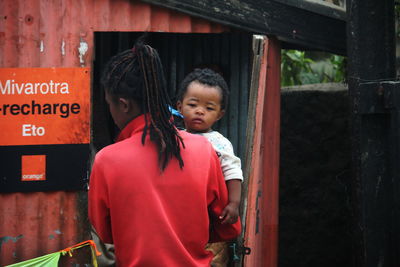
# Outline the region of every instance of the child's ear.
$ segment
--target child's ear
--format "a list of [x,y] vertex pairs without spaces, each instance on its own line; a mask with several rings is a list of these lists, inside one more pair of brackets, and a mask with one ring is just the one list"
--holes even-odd
[[217,120],[219,120],[224,116],[225,112],[225,110],[220,110],[219,116],[218,116]]
[[177,109],[180,113],[182,113],[182,109],[181,111],[182,108],[182,104],[181,101],[178,101],[176,105]]

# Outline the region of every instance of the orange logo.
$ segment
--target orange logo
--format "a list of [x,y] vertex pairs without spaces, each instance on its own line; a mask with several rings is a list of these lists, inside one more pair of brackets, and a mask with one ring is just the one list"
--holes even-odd
[[46,180],[46,155],[23,155],[21,161],[22,159],[22,173],[21,180],[24,181],[39,181]]

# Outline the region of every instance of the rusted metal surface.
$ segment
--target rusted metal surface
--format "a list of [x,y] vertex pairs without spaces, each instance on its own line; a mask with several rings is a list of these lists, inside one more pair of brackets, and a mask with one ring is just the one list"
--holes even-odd
[[118,1],[105,0],[93,1],[54,1],[48,2],[43,0],[19,1],[6,0],[0,2],[0,67],[66,67],[91,66],[93,51],[93,31],[147,31],[193,33],[217,33],[228,30],[227,27],[166,9],[135,1],[122,0]]
[[1,248],[0,255],[0,262],[2,266],[8,264],[28,259],[59,250],[84,238],[86,225],[84,224],[86,220],[85,216],[78,209],[77,194],[70,192],[57,192],[45,193],[42,192],[38,193],[22,193],[2,194],[0,198],[1,207],[0,224],[0,244]]
[[[87,0],[83,1],[75,0],[56,0],[52,1],[38,0],[25,1],[3,0],[0,4],[0,67],[92,67],[94,51],[94,31],[155,31],[193,33],[216,33],[227,31],[227,27],[158,7],[136,1],[122,0],[117,1],[107,0]],[[85,193],[73,192],[38,192],[26,194],[18,193],[0,195],[0,261],[0,265],[10,264],[60,250],[83,240],[87,235],[85,230],[87,225]]]
[[275,39],[269,39],[264,41],[264,47],[261,61],[256,102],[255,123],[251,156],[249,179],[248,183],[247,204],[246,220],[244,238],[244,246],[251,248],[251,254],[244,257],[244,266],[260,266],[277,267],[278,229],[278,211],[279,177],[279,147],[280,115],[280,43]]
[[265,103],[265,109],[263,113],[263,145],[264,149],[263,160],[263,171],[264,177],[262,191],[263,189],[262,208],[262,223],[263,233],[261,251],[268,251],[268,253],[263,253],[263,258],[264,266],[274,267],[278,266],[277,258],[278,252],[278,234],[279,196],[279,171],[280,137],[280,79],[281,51],[280,42],[273,38],[269,38],[269,48],[267,68]]

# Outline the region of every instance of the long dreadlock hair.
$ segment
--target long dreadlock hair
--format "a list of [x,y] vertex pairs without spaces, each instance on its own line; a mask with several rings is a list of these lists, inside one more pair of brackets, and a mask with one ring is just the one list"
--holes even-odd
[[135,44],[134,48],[122,52],[112,57],[105,67],[102,75],[101,82],[104,89],[111,95],[115,97],[122,97],[134,100],[140,107],[142,113],[150,115],[145,117],[145,127],[142,134],[142,144],[145,144],[146,135],[149,133],[151,141],[156,144],[158,151],[158,161],[161,172],[165,169],[172,157],[178,158],[180,168],[182,169],[184,165],[180,152],[180,144],[184,148],[183,140],[171,122],[171,113],[169,109],[171,102],[167,92],[167,87],[160,58],[156,50],[148,45],[145,45],[140,41]]

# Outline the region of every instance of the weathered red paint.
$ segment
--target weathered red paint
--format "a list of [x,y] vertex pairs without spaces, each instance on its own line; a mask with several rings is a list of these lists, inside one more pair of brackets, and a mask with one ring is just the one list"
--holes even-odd
[[249,187],[247,203],[246,228],[245,237],[245,246],[251,247],[251,254],[244,257],[244,266],[253,267],[259,266],[276,267],[277,263],[278,241],[278,211],[279,189],[279,148],[280,116],[280,47],[279,42],[275,39],[271,38],[265,41],[264,53],[261,64],[257,102],[255,124],[251,169],[249,180]]
[[[228,31],[227,27],[165,9],[130,0],[54,0],[50,1],[42,0],[2,0],[0,4],[0,67],[91,67],[94,53],[94,31],[157,31],[191,33],[214,33]],[[77,192],[39,192],[24,194],[23,193],[0,194],[0,265],[10,264],[59,250],[84,240],[86,222],[84,205],[79,204],[80,198]],[[87,45],[88,50],[80,56],[79,47],[83,48]]]
[[278,229],[279,207],[279,176],[280,120],[280,80],[281,52],[280,43],[277,39],[271,38],[268,56],[267,71],[265,103],[266,107],[264,113],[263,123],[264,131],[264,146],[265,150],[263,159],[264,178],[263,189],[264,193],[263,210],[262,214],[264,233],[263,235],[262,250],[270,252],[264,254],[264,266],[277,267],[278,245]]
[[79,215],[77,208],[77,198],[75,193],[60,192],[53,192],[45,193],[40,192],[36,193],[24,193],[2,194],[1,199],[0,236],[2,239],[0,258],[1,266],[56,251],[70,244],[76,243],[81,237],[83,229],[82,223],[86,220]]

